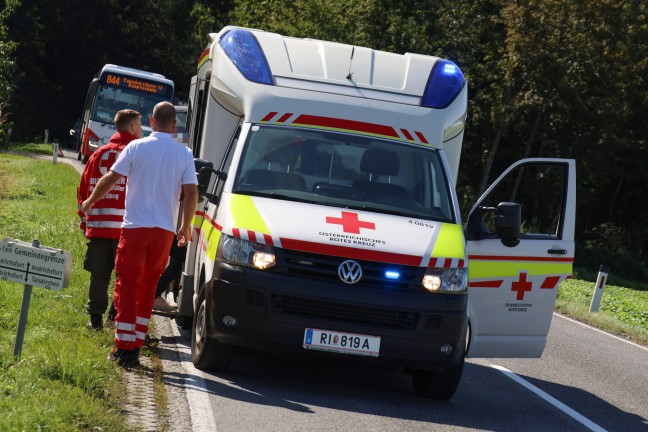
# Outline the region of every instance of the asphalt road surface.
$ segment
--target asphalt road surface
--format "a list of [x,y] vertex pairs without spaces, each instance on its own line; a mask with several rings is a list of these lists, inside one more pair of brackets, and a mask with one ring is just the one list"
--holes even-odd
[[443,402],[421,399],[413,394],[409,377],[398,370],[366,368],[348,364],[299,361],[275,358],[251,351],[240,351],[233,357],[230,369],[227,373],[202,372],[192,366],[190,354],[190,332],[180,330],[172,320],[156,317],[156,327],[162,336],[160,348],[169,398],[169,430],[216,431],[469,431],[479,430],[500,431],[648,431],[648,350],[555,314],[544,356],[540,359],[471,359],[467,362],[458,391],[450,401]]

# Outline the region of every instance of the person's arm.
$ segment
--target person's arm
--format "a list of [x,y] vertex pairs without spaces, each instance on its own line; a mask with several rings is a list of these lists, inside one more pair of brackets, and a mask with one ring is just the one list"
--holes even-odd
[[88,188],[86,178],[86,174],[87,166],[86,164],[86,169],[82,175],[80,181],[79,185],[77,189],[77,213],[80,218],[80,227],[85,233],[86,225],[86,218],[85,214],[82,210],[82,204],[87,197],[87,190]]
[[191,238],[192,221],[197,207],[198,199],[198,192],[196,184],[183,184],[182,188],[184,199],[181,225],[177,235],[178,240],[177,245],[181,247],[185,246]]
[[93,190],[89,198],[84,201],[81,206],[81,210],[85,213],[99,200],[105,196],[116,184],[123,176],[111,170],[100,179]]

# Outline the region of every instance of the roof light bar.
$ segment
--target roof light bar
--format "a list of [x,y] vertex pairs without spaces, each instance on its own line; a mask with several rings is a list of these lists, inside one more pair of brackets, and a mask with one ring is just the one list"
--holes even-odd
[[421,105],[428,108],[443,109],[450,105],[462,90],[466,82],[465,77],[457,65],[447,60],[438,60],[435,64],[430,74]]
[[242,29],[232,29],[223,35],[219,42],[224,51],[244,77],[250,81],[262,84],[274,85],[272,74],[266,58],[256,38],[250,31]]

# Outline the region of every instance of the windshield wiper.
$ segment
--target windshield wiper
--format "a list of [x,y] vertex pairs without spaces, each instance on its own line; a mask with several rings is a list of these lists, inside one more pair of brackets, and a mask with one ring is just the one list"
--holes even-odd
[[447,218],[441,217],[436,217],[428,213],[415,212],[411,212],[401,211],[397,209],[390,209],[380,208],[372,206],[366,205],[346,205],[345,208],[350,209],[360,210],[373,212],[377,213],[393,215],[411,218],[415,218],[420,219],[437,221],[442,222],[450,222]]
[[278,193],[274,192],[264,192],[241,189],[237,190],[233,190],[232,193],[237,194],[253,196],[263,197],[275,199],[279,199],[296,202],[313,203],[312,201],[288,195]]

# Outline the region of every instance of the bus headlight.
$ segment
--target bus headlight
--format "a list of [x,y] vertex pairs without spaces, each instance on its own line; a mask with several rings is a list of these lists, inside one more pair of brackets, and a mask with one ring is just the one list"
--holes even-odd
[[226,262],[237,265],[252,267],[263,270],[276,265],[274,251],[272,247],[261,243],[257,243],[223,234],[220,239],[218,247],[218,258]]
[[441,292],[446,293],[450,292],[461,293],[465,292],[467,288],[467,268],[428,268],[422,282],[423,287],[430,292]]

